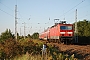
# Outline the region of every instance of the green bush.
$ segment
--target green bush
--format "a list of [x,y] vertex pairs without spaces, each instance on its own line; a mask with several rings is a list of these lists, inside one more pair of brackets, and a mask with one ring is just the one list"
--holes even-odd
[[0,37],[0,41],[2,41],[6,40],[10,38],[14,38],[14,36],[9,28],[9,31],[7,28],[6,31],[2,33],[1,33]]

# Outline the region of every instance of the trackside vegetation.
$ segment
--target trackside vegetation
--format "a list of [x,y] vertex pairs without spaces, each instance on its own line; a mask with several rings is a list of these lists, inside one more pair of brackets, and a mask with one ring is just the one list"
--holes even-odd
[[83,21],[79,21],[77,22],[78,34],[78,43],[81,44],[90,44],[90,21],[89,21],[85,19]]
[[[16,42],[15,37],[14,35],[11,31],[10,29],[6,29],[6,31],[1,33],[0,38],[0,60],[11,60],[9,59],[14,60],[23,60],[21,59],[26,60],[42,60],[42,49],[41,49],[43,46],[44,42],[43,42],[38,39],[39,37],[39,33],[37,33],[37,32],[32,35],[28,34],[25,38],[24,40],[24,36],[19,36],[19,34],[17,34],[18,36],[18,38]],[[64,52],[59,51],[58,47],[55,46],[48,43],[47,46],[48,46],[47,49],[47,60],[78,60],[78,58],[76,58],[74,54],[70,55],[62,53]],[[79,43],[88,44],[90,44],[90,21],[84,20],[82,21],[80,21],[76,24],[78,24],[78,33]]]
[[[1,43],[0,44],[0,48],[1,46],[0,51],[0,59],[2,60],[6,59],[4,60],[11,60],[9,59],[14,60],[22,60],[23,57],[23,60],[42,60],[42,48],[41,50],[43,42],[36,43],[32,41],[34,40],[28,40],[30,39],[23,40],[16,42],[16,41],[12,39],[9,39]],[[62,53],[58,50],[58,48],[53,45],[48,44],[47,51],[47,59],[50,60],[50,59],[55,60],[64,60],[68,59],[67,60],[69,59],[74,60],[72,59],[76,59],[74,55],[69,56],[69,55]],[[38,41],[40,40],[35,40]]]

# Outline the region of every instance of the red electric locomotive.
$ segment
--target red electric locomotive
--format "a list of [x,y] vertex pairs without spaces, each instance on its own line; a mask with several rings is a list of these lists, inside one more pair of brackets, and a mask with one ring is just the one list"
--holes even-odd
[[49,42],[53,41],[54,42],[63,43],[64,41],[65,44],[73,42],[74,33],[73,24],[67,24],[63,22],[61,23],[57,23],[53,26],[49,28],[39,35],[39,38],[42,39],[48,40]]

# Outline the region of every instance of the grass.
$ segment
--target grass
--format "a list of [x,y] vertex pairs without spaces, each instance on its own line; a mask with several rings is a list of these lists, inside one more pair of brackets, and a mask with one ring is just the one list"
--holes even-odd
[[41,55],[32,55],[27,53],[21,56],[17,56],[12,60],[41,60],[41,58],[42,60]]

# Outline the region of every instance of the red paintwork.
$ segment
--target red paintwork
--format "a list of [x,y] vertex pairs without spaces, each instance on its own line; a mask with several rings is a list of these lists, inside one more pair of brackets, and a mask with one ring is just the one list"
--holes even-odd
[[[61,24],[58,26],[72,26],[72,30],[60,30],[60,32],[65,32],[64,36],[74,36],[74,32],[73,25],[71,24]],[[68,34],[68,32],[72,32],[72,34]],[[62,36],[61,34],[60,36]]]
[[[39,35],[39,38],[42,39],[46,38],[50,39],[50,37],[60,36],[58,37],[65,36],[74,36],[74,31],[72,27],[72,30],[60,30],[60,26],[72,26],[73,28],[73,25],[71,24],[57,24],[57,25],[48,29]],[[71,33],[72,31],[72,34],[68,34],[69,31]],[[66,32],[64,34],[60,34],[63,32]]]

